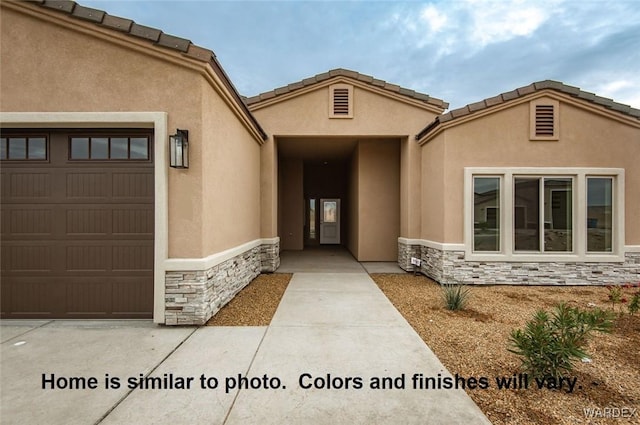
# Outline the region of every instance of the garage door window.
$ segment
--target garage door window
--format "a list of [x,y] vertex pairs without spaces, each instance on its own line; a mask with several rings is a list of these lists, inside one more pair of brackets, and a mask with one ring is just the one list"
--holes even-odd
[[71,160],[115,160],[119,161],[126,160],[149,160],[149,141],[148,137],[119,137],[70,137],[70,145],[69,156]]
[[47,138],[43,136],[25,137],[27,136],[18,136],[14,137],[6,137],[0,138],[0,160],[47,160]]

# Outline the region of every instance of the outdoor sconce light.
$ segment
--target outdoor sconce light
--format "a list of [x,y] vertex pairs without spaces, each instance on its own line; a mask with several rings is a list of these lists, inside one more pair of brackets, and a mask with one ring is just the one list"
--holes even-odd
[[188,135],[188,130],[183,130],[177,129],[175,134],[170,136],[170,166],[174,168],[189,168],[189,158]]

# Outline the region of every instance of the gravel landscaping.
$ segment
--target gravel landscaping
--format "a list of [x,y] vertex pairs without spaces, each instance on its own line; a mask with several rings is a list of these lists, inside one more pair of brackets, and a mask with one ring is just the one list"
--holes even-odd
[[275,312],[293,274],[272,273],[274,274],[261,274],[242,290],[227,304],[207,322],[206,326],[268,326]]
[[[611,308],[608,298],[608,290],[604,287],[583,286],[563,287],[537,286],[477,286],[471,288],[472,295],[465,310],[454,312],[445,309],[441,296],[441,286],[424,276],[378,274],[371,276],[385,294],[452,374],[465,376],[488,377],[491,385],[487,388],[466,391],[494,424],[636,424],[640,423],[640,369],[638,358],[640,343],[640,315],[625,315],[617,320],[612,334],[595,334],[586,351],[591,355],[591,363],[579,363],[570,375],[577,380],[573,394],[563,390],[538,389],[536,383],[531,381],[528,389],[514,390],[497,389],[495,378],[520,373],[520,359],[507,350],[509,335],[513,328],[522,328],[539,308],[550,311],[559,302],[588,309],[594,304],[602,308]],[[586,418],[585,409],[600,409],[600,414],[622,415],[622,409],[638,409],[631,418]]]
[[[625,313],[617,319],[612,334],[596,333],[587,348],[590,358],[589,362],[577,364],[570,378],[576,378],[574,392],[568,393],[566,386],[562,390],[539,389],[531,378],[528,389],[497,389],[496,378],[512,376],[521,372],[519,357],[507,351],[510,331],[515,328],[522,328],[539,308],[549,311],[560,302],[583,308],[611,308],[606,287],[587,286],[560,287],[542,286],[475,286],[471,288],[471,297],[465,310],[454,312],[445,309],[441,296],[441,286],[426,277],[407,274],[371,274],[374,281],[451,373],[466,377],[486,377],[490,385],[485,389],[465,389],[494,424],[640,424],[640,364],[638,358],[640,343],[640,314],[632,316]],[[292,275],[275,273],[261,275],[245,288],[206,324],[212,326],[265,326],[269,324]],[[591,418],[586,416],[598,414],[611,416]],[[632,417],[611,417],[629,415],[636,409]]]

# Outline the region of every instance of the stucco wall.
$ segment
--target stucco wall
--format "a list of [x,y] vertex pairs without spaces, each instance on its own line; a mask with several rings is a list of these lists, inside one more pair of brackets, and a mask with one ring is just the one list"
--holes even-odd
[[421,229],[420,234],[422,239],[441,242],[444,241],[444,222],[445,210],[444,197],[446,192],[444,178],[445,165],[444,160],[445,138],[445,134],[441,134],[422,147],[421,152],[421,163],[422,171],[421,180],[422,184],[420,209],[421,215]]
[[202,147],[203,188],[202,192],[203,252],[205,256],[260,238],[260,146],[224,103],[217,93],[212,89],[207,81],[202,80],[202,139],[200,143]]
[[[287,99],[266,105],[251,105],[253,113],[269,134],[277,136],[348,136],[361,137],[390,136],[407,138],[406,161],[402,161],[403,184],[407,184],[402,200],[402,211],[401,224],[407,233],[417,233],[420,226],[419,199],[419,187],[420,165],[418,157],[419,146],[409,146],[413,141],[414,135],[436,116],[437,112],[410,102],[406,103],[373,88],[369,90],[355,85],[353,97],[353,118],[345,119],[329,119],[329,85],[338,82],[353,84],[351,80],[344,78],[338,78],[298,93],[292,93]],[[272,237],[279,234],[277,227],[277,191],[272,182],[277,166],[277,149],[272,137],[262,148],[262,237]],[[356,244],[357,236],[353,235],[348,237],[350,245]],[[416,198],[415,202],[409,198]]]
[[358,87],[354,88],[353,99],[354,111],[352,119],[329,119],[329,87],[321,84],[318,88],[287,100],[254,110],[254,114],[260,123],[266,128],[268,133],[279,136],[290,135],[313,135],[322,136],[367,135],[375,136],[386,135],[415,135],[428,122],[435,117],[435,113]]
[[419,238],[421,233],[421,217],[422,213],[421,209],[422,195],[422,149],[415,141],[413,136],[401,138],[400,147],[400,185],[401,189],[400,210],[401,219],[400,236],[407,238]]
[[[202,74],[205,64],[189,59],[174,51],[153,47],[145,42],[110,31],[99,29],[94,25],[34,6],[24,7],[28,14],[3,7],[0,16],[3,31],[0,37],[2,112],[93,112],[156,111],[167,112],[169,135],[177,128],[190,130],[190,168],[186,170],[168,170],[169,257],[200,258],[225,248],[259,237],[260,204],[259,145],[249,135]],[[152,149],[168,149],[167,140]],[[246,164],[246,168],[234,169],[233,164]]]
[[303,207],[304,196],[303,193],[303,162],[299,159],[282,159],[280,163],[279,172],[279,203],[280,219],[279,227],[281,230],[281,235],[280,245],[282,250],[300,250],[304,248],[303,222],[305,213]]
[[[437,234],[437,226],[430,225],[430,213],[423,212],[423,238],[438,242],[453,243],[463,243],[464,180],[463,167],[616,167],[625,169],[625,215],[626,245],[640,245],[640,222],[636,217],[640,216],[640,171],[637,166],[637,160],[640,156],[640,129],[591,111],[561,98],[559,114],[560,118],[560,141],[529,141],[529,106],[528,102],[459,125],[446,130],[446,140],[444,144],[444,181],[423,192],[427,196],[444,198],[444,234]],[[437,151],[442,135],[423,146],[423,183],[432,180],[431,172],[424,162],[430,151]]]
[[351,158],[349,178],[349,207],[348,230],[348,234],[347,247],[352,254],[356,259],[359,258],[359,175],[359,149],[357,145]]
[[358,214],[359,218],[358,227],[358,251],[357,260],[362,261],[395,261],[398,255],[397,244],[400,228],[400,148],[398,139],[387,139],[385,140],[361,140],[358,144],[359,157],[358,166]]

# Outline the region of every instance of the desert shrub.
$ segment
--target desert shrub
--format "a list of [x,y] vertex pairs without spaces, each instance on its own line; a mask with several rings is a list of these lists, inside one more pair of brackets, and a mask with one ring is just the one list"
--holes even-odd
[[575,362],[589,355],[583,349],[593,332],[610,332],[613,325],[614,313],[600,309],[582,310],[576,307],[570,307],[563,303],[556,306],[550,316],[545,310],[538,310],[532,319],[526,325],[524,330],[518,329],[513,330],[510,335],[510,346],[509,351],[521,357],[523,369],[538,378],[558,377],[562,376],[563,372],[571,371]]
[[470,295],[470,289],[466,286],[462,284],[457,283],[455,284],[444,284],[442,287],[442,294],[445,305],[447,309],[452,310],[462,310],[466,305],[469,299]]

